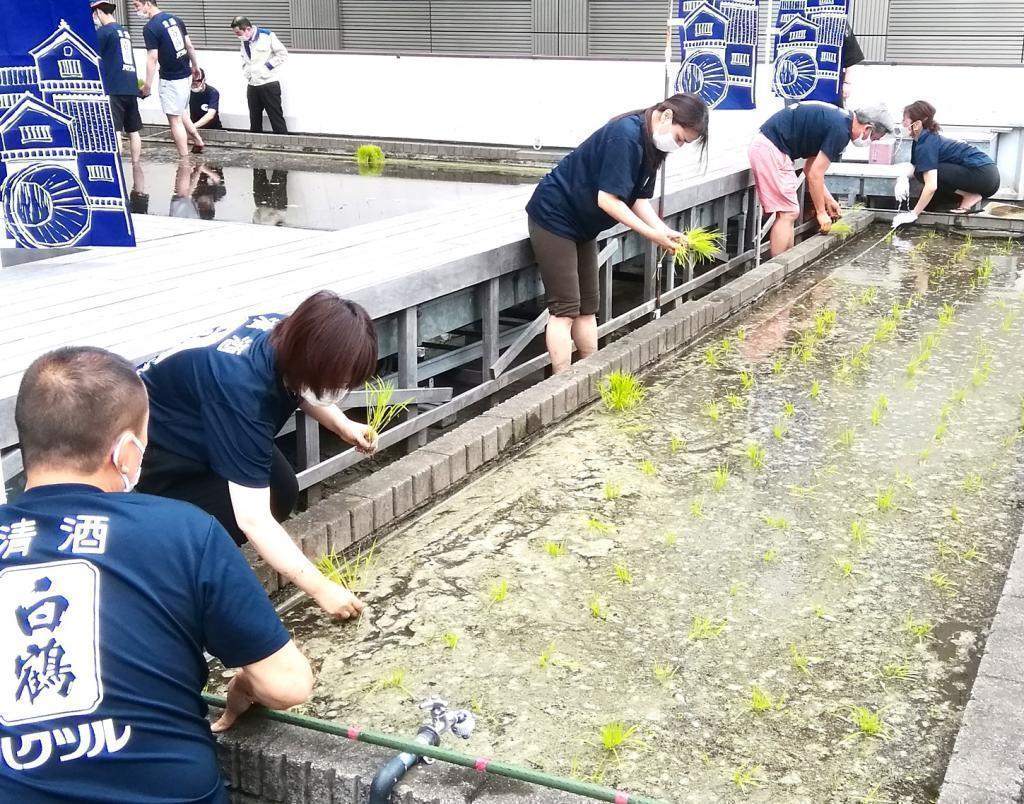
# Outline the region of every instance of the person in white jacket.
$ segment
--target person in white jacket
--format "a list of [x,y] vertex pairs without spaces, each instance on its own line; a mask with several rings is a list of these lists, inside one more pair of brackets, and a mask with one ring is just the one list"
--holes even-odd
[[239,39],[244,75],[248,83],[247,98],[250,117],[250,131],[256,133],[263,132],[263,111],[267,113],[274,134],[288,134],[282,107],[281,86],[278,77],[280,68],[287,59],[288,52],[277,36],[269,28],[256,28],[246,16],[236,16],[231,23],[232,30]]

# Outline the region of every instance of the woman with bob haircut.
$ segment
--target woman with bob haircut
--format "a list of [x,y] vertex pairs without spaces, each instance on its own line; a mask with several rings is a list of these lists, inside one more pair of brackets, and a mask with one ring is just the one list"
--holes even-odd
[[906,175],[898,177],[894,192],[898,201],[909,200],[909,177],[914,174],[924,185],[920,197],[913,210],[898,214],[893,221],[893,227],[913,223],[928,206],[937,192],[959,196],[960,205],[950,211],[954,214],[969,214],[980,201],[997,193],[1001,185],[1001,175],[993,160],[979,149],[967,143],[942,136],[938,132],[942,129],[935,119],[936,109],[931,103],[919,100],[904,108],[903,129],[913,140],[910,165]]
[[611,120],[560,161],[539,184],[527,206],[529,235],[542,277],[550,316],[546,330],[546,344],[555,374],[569,368],[574,343],[582,360],[597,350],[596,314],[600,304],[596,237],[618,221],[667,251],[675,251],[681,235],[664,224],[651,205],[657,172],[669,154],[690,143],[699,143],[702,155],[706,152],[709,114],[706,104],[695,94],[677,94],[649,108],[628,112]]
[[294,470],[274,442],[275,436],[296,410],[301,410],[362,452],[373,453],[366,426],[348,419],[336,405],[350,389],[362,386],[376,371],[378,355],[377,335],[372,319],[360,305],[323,290],[303,301],[290,315],[266,314],[247,317],[239,326],[224,327],[186,342],[143,365],[139,371],[150,398],[149,442],[138,487],[140,491],[194,503],[220,521],[239,545],[248,540],[270,566],[312,597],[327,613],[344,619],[359,614],[364,605],[343,587],[326,579],[302,553],[279,523],[289,515],[297,500],[298,486]]

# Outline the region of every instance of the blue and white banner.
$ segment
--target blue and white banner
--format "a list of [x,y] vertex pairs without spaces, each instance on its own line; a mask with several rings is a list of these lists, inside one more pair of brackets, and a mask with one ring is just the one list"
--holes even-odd
[[681,65],[675,84],[675,91],[694,93],[700,96],[710,108],[747,110],[755,107],[754,88],[758,31],[758,14],[759,0],[680,0],[678,7]]
[[0,207],[6,236],[22,248],[98,245],[131,247],[135,243],[109,102],[102,83],[96,37],[87,1],[58,0],[0,0],[0,84]]
[[777,11],[773,33],[773,90],[775,94],[789,100],[815,100],[835,104],[841,100],[841,81],[843,50],[846,28],[847,0],[774,0]]

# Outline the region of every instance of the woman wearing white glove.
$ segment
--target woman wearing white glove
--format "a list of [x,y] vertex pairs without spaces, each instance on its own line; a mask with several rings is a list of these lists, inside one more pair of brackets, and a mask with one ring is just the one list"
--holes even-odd
[[997,192],[1001,183],[999,171],[992,159],[974,146],[939,135],[940,127],[934,118],[936,110],[932,103],[917,101],[904,109],[903,125],[914,140],[908,174],[897,180],[896,189],[897,201],[903,191],[909,198],[909,174],[917,175],[924,185],[921,195],[913,210],[897,215],[892,222],[894,228],[917,220],[920,213],[925,210],[938,190],[954,193],[962,198],[960,206],[950,211],[956,214],[968,214],[977,203]]

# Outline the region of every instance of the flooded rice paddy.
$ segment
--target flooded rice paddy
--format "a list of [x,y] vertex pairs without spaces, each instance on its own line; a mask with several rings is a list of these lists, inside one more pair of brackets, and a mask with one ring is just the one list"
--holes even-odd
[[[1019,478],[1024,310],[1018,273],[1020,245],[910,231],[851,265],[848,261],[885,232],[873,229],[750,311],[646,375],[647,399],[632,412],[613,414],[595,405],[432,509],[381,545],[363,584],[371,607],[358,625],[331,624],[312,607],[292,613],[289,625],[318,670],[317,688],[307,713],[410,736],[420,721],[415,701],[435,693],[478,713],[475,736],[459,749],[620,787],[668,801],[931,801],[937,794],[1022,518]],[[601,728],[614,722],[634,731],[613,752],[603,745]]]

